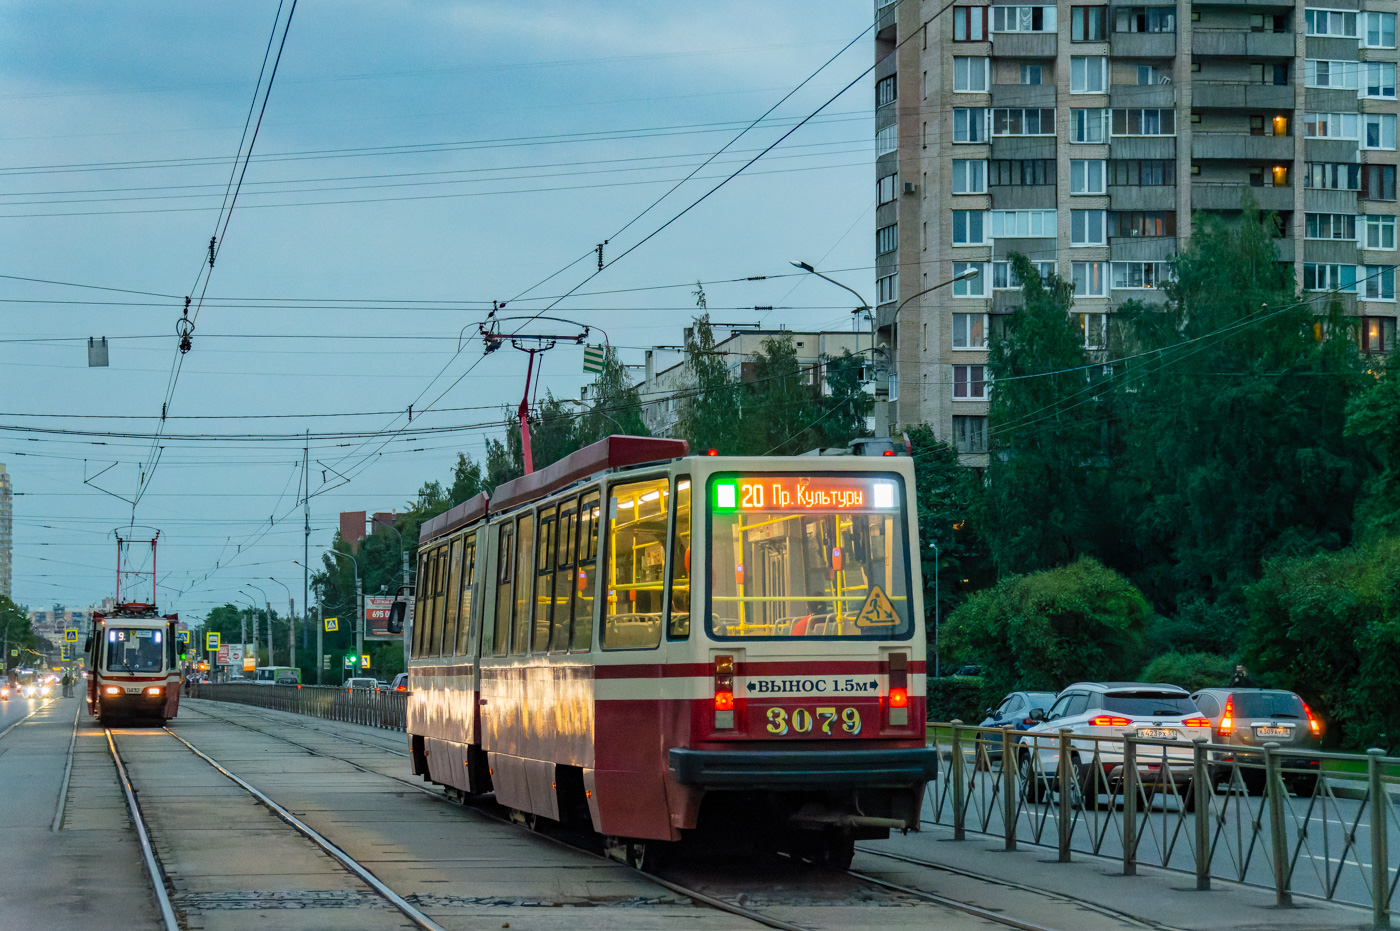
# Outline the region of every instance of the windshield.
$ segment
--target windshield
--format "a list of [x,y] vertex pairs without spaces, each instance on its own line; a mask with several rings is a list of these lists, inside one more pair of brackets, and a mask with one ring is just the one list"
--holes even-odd
[[1305,715],[1303,704],[1299,697],[1289,692],[1245,692],[1231,694],[1232,710],[1237,718],[1295,718],[1302,719]]
[[107,631],[107,669],[115,671],[140,672],[153,672],[162,670],[164,666],[163,633],[153,629],[113,628]]
[[710,480],[710,634],[717,639],[773,639],[793,637],[907,639],[913,631],[909,601],[909,564],[901,479],[891,474],[826,473],[814,475],[717,476]]
[[1199,714],[1198,710],[1190,698],[1185,695],[1149,693],[1106,694],[1103,703],[1104,710],[1135,716],[1185,716]]

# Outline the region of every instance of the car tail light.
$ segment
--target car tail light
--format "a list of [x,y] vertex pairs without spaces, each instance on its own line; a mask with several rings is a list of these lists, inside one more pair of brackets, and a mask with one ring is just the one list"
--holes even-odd
[[1226,737],[1232,734],[1234,725],[1233,719],[1234,713],[1232,697],[1227,697],[1224,710],[1224,714],[1218,727],[1218,735],[1221,737]]
[[1190,727],[1209,727],[1211,722],[1208,718],[1198,716],[1185,719],[1181,722],[1183,726]]
[[1131,725],[1132,721],[1125,717],[1117,716],[1101,715],[1093,718],[1089,721],[1090,726],[1103,727],[1125,727]]
[[908,722],[908,654],[901,652],[889,654],[887,661],[888,665],[887,671],[889,694],[889,725],[894,726],[906,726]]
[[1305,713],[1308,720],[1310,732],[1315,736],[1320,735],[1320,723],[1311,711],[1310,707],[1304,702]]
[[734,660],[732,655],[716,655],[715,660],[714,703],[714,729],[733,729],[735,724],[733,683],[734,685]]

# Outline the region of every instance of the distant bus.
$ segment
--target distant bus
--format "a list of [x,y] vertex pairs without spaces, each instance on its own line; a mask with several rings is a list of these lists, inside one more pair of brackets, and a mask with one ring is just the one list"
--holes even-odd
[[301,671],[298,667],[286,666],[265,666],[255,668],[254,684],[261,685],[275,685],[279,678],[286,676],[294,676],[299,684],[302,677]]

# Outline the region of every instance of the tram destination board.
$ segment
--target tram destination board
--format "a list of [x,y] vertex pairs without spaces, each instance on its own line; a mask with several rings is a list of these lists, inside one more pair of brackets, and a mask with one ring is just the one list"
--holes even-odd
[[837,474],[825,474],[809,476],[767,474],[746,476],[718,476],[712,480],[712,503],[715,511],[808,511],[887,510],[899,507],[899,485],[893,478]]

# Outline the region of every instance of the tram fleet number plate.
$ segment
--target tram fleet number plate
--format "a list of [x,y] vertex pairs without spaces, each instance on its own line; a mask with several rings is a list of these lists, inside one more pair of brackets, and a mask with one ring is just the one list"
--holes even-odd
[[859,709],[852,707],[839,708],[831,706],[825,707],[787,709],[779,707],[771,707],[766,710],[767,732],[776,736],[795,734],[818,736],[854,736],[860,734],[862,723]]

